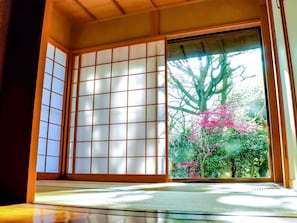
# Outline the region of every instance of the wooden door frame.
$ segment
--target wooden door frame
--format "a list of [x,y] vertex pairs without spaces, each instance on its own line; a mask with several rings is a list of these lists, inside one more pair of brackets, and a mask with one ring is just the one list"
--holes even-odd
[[[259,19],[213,27],[208,27],[204,29],[195,30],[190,32],[178,33],[168,35],[167,39],[169,40],[202,35],[212,34],[251,28],[260,28],[261,32],[260,33],[262,40],[262,47],[263,57],[266,59],[262,62],[265,68],[267,88],[266,90],[268,94],[266,99],[268,102],[268,112],[270,120],[269,121],[270,147],[269,156],[271,177],[263,178],[243,178],[234,179],[230,178],[222,179],[170,179],[170,181],[181,182],[253,182],[270,182],[283,183],[283,167],[282,160],[278,158],[282,156],[282,152],[281,148],[283,148],[282,141],[280,138],[279,134],[283,129],[279,128],[278,124],[281,116],[278,115],[278,109],[282,109],[282,105],[279,101],[276,93],[277,87],[277,82],[275,82],[276,74],[273,69],[273,57],[270,42],[269,31],[267,25],[267,19],[265,11],[267,9],[262,7],[261,19]],[[278,121],[274,122],[276,118]]]

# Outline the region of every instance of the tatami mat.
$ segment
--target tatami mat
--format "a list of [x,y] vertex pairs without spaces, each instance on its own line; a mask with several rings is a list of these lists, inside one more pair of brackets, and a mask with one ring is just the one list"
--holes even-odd
[[206,214],[237,215],[268,216],[297,217],[297,193],[291,190],[283,188],[273,183],[156,183],[152,184],[146,183],[142,184],[136,183],[111,183],[60,181],[37,181],[37,192],[35,198],[35,203],[44,204],[106,209],[117,210],[126,210],[156,212]]

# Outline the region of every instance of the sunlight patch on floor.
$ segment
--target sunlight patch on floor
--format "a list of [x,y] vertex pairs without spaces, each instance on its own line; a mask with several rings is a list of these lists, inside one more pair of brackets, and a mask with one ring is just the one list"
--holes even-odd
[[132,191],[128,193],[120,191],[106,192],[97,192],[94,190],[90,191],[87,189],[80,190],[68,191],[62,192],[64,191],[58,192],[52,192],[48,194],[37,194],[35,197],[35,203],[52,203],[70,205],[91,205],[89,206],[96,205],[113,205],[120,204],[122,205],[126,203],[144,201],[149,199],[153,196],[151,194],[155,192],[146,192]]
[[111,187],[108,189],[114,190],[112,189],[123,190],[129,190],[146,189],[156,189],[164,187],[179,187],[187,185],[184,183],[174,183],[169,182],[171,183],[158,183],[142,184],[138,184],[125,186],[115,187]]
[[281,204],[281,201],[277,200],[274,198],[266,198],[253,196],[239,195],[233,195],[231,196],[225,196],[218,198],[218,202],[231,205],[238,205],[252,207],[273,207]]

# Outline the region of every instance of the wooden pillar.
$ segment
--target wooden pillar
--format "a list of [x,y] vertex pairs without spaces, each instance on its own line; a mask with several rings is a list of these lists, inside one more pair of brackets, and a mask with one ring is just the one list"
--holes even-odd
[[6,47],[7,33],[9,24],[9,20],[11,7],[11,1],[1,0],[0,1],[0,42],[0,90],[1,88],[1,81],[4,58],[4,55]]
[[[33,113],[39,54],[40,43],[45,5],[45,0],[31,0],[25,1],[15,0],[11,0],[11,9],[9,17],[9,23],[6,42],[6,51],[0,58],[3,62],[3,71],[1,75],[2,82],[0,88],[0,204],[22,203],[27,201],[28,174]],[[0,13],[7,13],[5,10]]]

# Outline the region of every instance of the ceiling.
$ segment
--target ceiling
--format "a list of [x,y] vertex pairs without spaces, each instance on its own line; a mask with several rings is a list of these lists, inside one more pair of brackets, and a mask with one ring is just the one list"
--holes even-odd
[[71,22],[76,23],[85,23],[95,21],[101,21],[113,19],[128,15],[151,11],[169,7],[179,6],[196,2],[206,1],[204,0],[53,0],[54,8],[67,17]]

